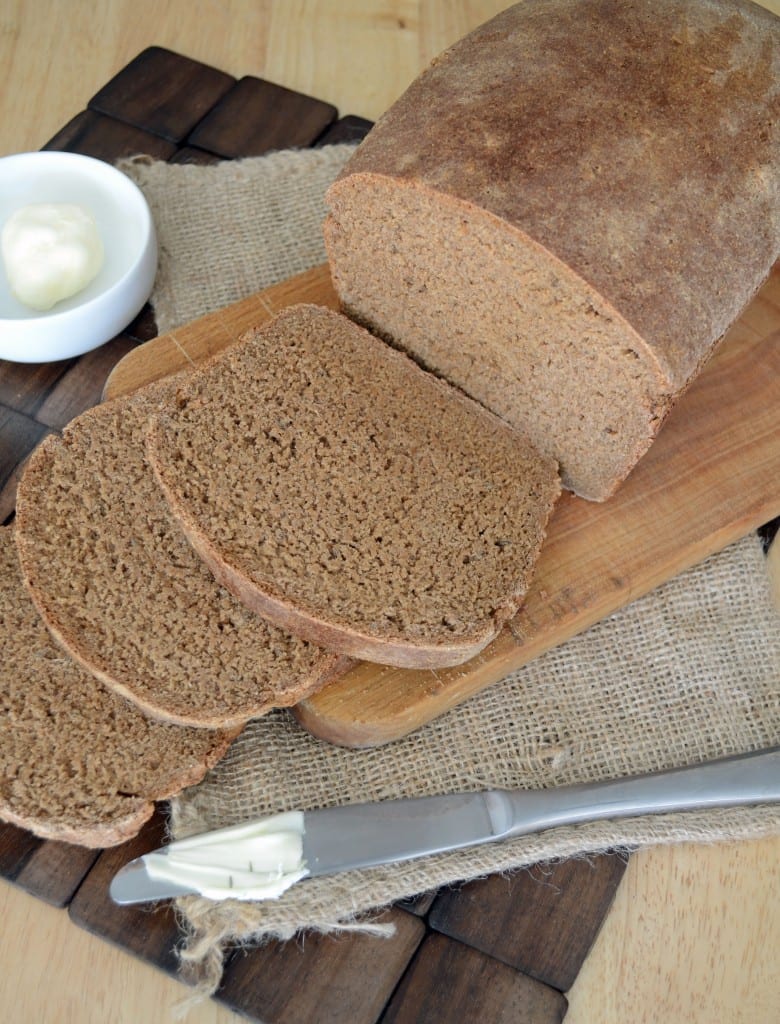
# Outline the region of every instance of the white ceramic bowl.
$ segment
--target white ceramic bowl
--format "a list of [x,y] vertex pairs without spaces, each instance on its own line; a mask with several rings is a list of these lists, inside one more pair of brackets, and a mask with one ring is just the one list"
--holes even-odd
[[151,293],[157,265],[157,241],[151,214],[142,192],[128,177],[103,161],[80,155],[56,152],[34,152],[0,158],[0,229],[11,214],[21,207],[39,202],[74,203],[87,207],[95,218],[104,245],[105,259],[99,274],[85,289],[44,313],[26,307],[12,293],[0,260],[0,359],[29,363],[53,361],[80,355],[105,343],[127,326],[141,309]]

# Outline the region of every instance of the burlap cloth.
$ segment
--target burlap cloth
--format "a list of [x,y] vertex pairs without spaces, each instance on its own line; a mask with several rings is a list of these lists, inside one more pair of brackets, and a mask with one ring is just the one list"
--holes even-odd
[[[206,779],[171,802],[170,831],[175,838],[286,810],[493,787],[542,787],[642,773],[772,746],[780,743],[780,618],[773,604],[760,543],[753,534],[546,655],[407,738],[380,749],[355,751],[332,747],[306,734],[286,711],[275,712],[251,724]],[[288,152],[216,167],[174,166],[140,160],[123,168],[139,183],[151,203],[160,238],[162,260],[153,299],[159,326],[163,331],[325,260],[320,228],[324,213],[323,192],[352,149],[342,145],[315,151]],[[277,901],[258,903],[214,902],[192,897],[177,901],[186,938],[181,956],[199,978],[202,992],[214,991],[219,982],[224,951],[230,944],[293,936],[298,930],[387,929],[372,913],[394,901],[447,884],[550,859],[665,843],[756,838],[780,833],[780,808],[766,806],[677,814],[566,827],[496,845],[432,857],[405,865],[364,870],[296,885]]]

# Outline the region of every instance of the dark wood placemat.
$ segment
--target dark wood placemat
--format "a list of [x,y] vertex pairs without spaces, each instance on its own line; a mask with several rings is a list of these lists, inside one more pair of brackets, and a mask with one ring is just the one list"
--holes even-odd
[[[270,1024],[318,1024],[396,1022],[554,1024],[566,1013],[565,993],[576,976],[614,896],[627,862],[622,856],[606,855],[489,878],[407,901],[383,912],[397,927],[393,938],[306,935],[305,941],[274,942],[230,956],[217,998],[246,1017]],[[172,162],[211,163],[295,146],[304,147],[362,139],[371,123],[352,114],[341,118],[334,106],[251,76],[240,79],[160,47],[150,47],[128,64],[43,148],[83,153],[111,162],[141,151]],[[66,908],[74,923],[175,976],[180,935],[171,905],[121,909],[107,896],[110,879],[122,864],[161,844],[164,824],[161,810],[133,841],[101,853],[39,839],[11,825],[0,825],[0,875],[41,899]],[[109,344],[75,359],[50,364],[22,365],[0,361],[0,522],[13,519],[16,485],[24,460],[43,437],[98,402],[109,371],[128,351],[157,334],[149,307]]]

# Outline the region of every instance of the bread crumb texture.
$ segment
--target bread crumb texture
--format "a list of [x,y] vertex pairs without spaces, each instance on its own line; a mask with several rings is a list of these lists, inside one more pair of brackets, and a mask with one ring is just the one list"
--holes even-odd
[[154,800],[166,798],[200,779],[226,750],[234,732],[182,728],[152,721],[81,668],[51,639],[22,583],[12,527],[0,531],[0,633],[4,653],[0,670],[0,819],[34,831],[39,836],[96,847],[115,845],[134,835],[152,812]]
[[516,610],[528,585],[559,487],[555,462],[543,458],[519,435],[485,410],[342,316],[315,306],[291,307],[181,385],[176,401],[154,420],[150,436],[151,457],[174,510],[194,544],[250,602],[256,596],[271,615],[295,612],[297,628],[325,633],[336,648],[392,664],[415,663],[415,648],[440,647],[443,662],[456,663],[493,637],[504,620]]
[[254,615],[217,582],[189,545],[167,507],[145,455],[145,422],[172,387],[168,383],[90,410],[67,428],[62,438],[50,437],[33,453],[18,490],[17,542],[27,585],[47,625],[72,655],[109,685],[153,715],[166,720],[210,728],[241,723],[274,707],[292,704],[321,685],[334,669],[335,659],[313,645],[294,638]]
[[655,437],[668,411],[766,278],[780,250],[780,18],[747,0],[528,0],[499,14],[437,58],[375,126],[329,191],[326,239],[334,281],[345,310],[524,431],[541,449],[559,458],[565,485],[585,497],[603,499],[613,492]]

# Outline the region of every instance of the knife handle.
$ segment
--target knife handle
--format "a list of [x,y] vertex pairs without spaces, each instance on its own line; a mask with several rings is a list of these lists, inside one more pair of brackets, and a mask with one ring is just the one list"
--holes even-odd
[[504,837],[523,835],[540,829],[594,820],[698,809],[778,802],[780,798],[780,746],[771,749],[722,759],[694,766],[635,777],[533,791],[494,791],[491,812],[494,825]]

